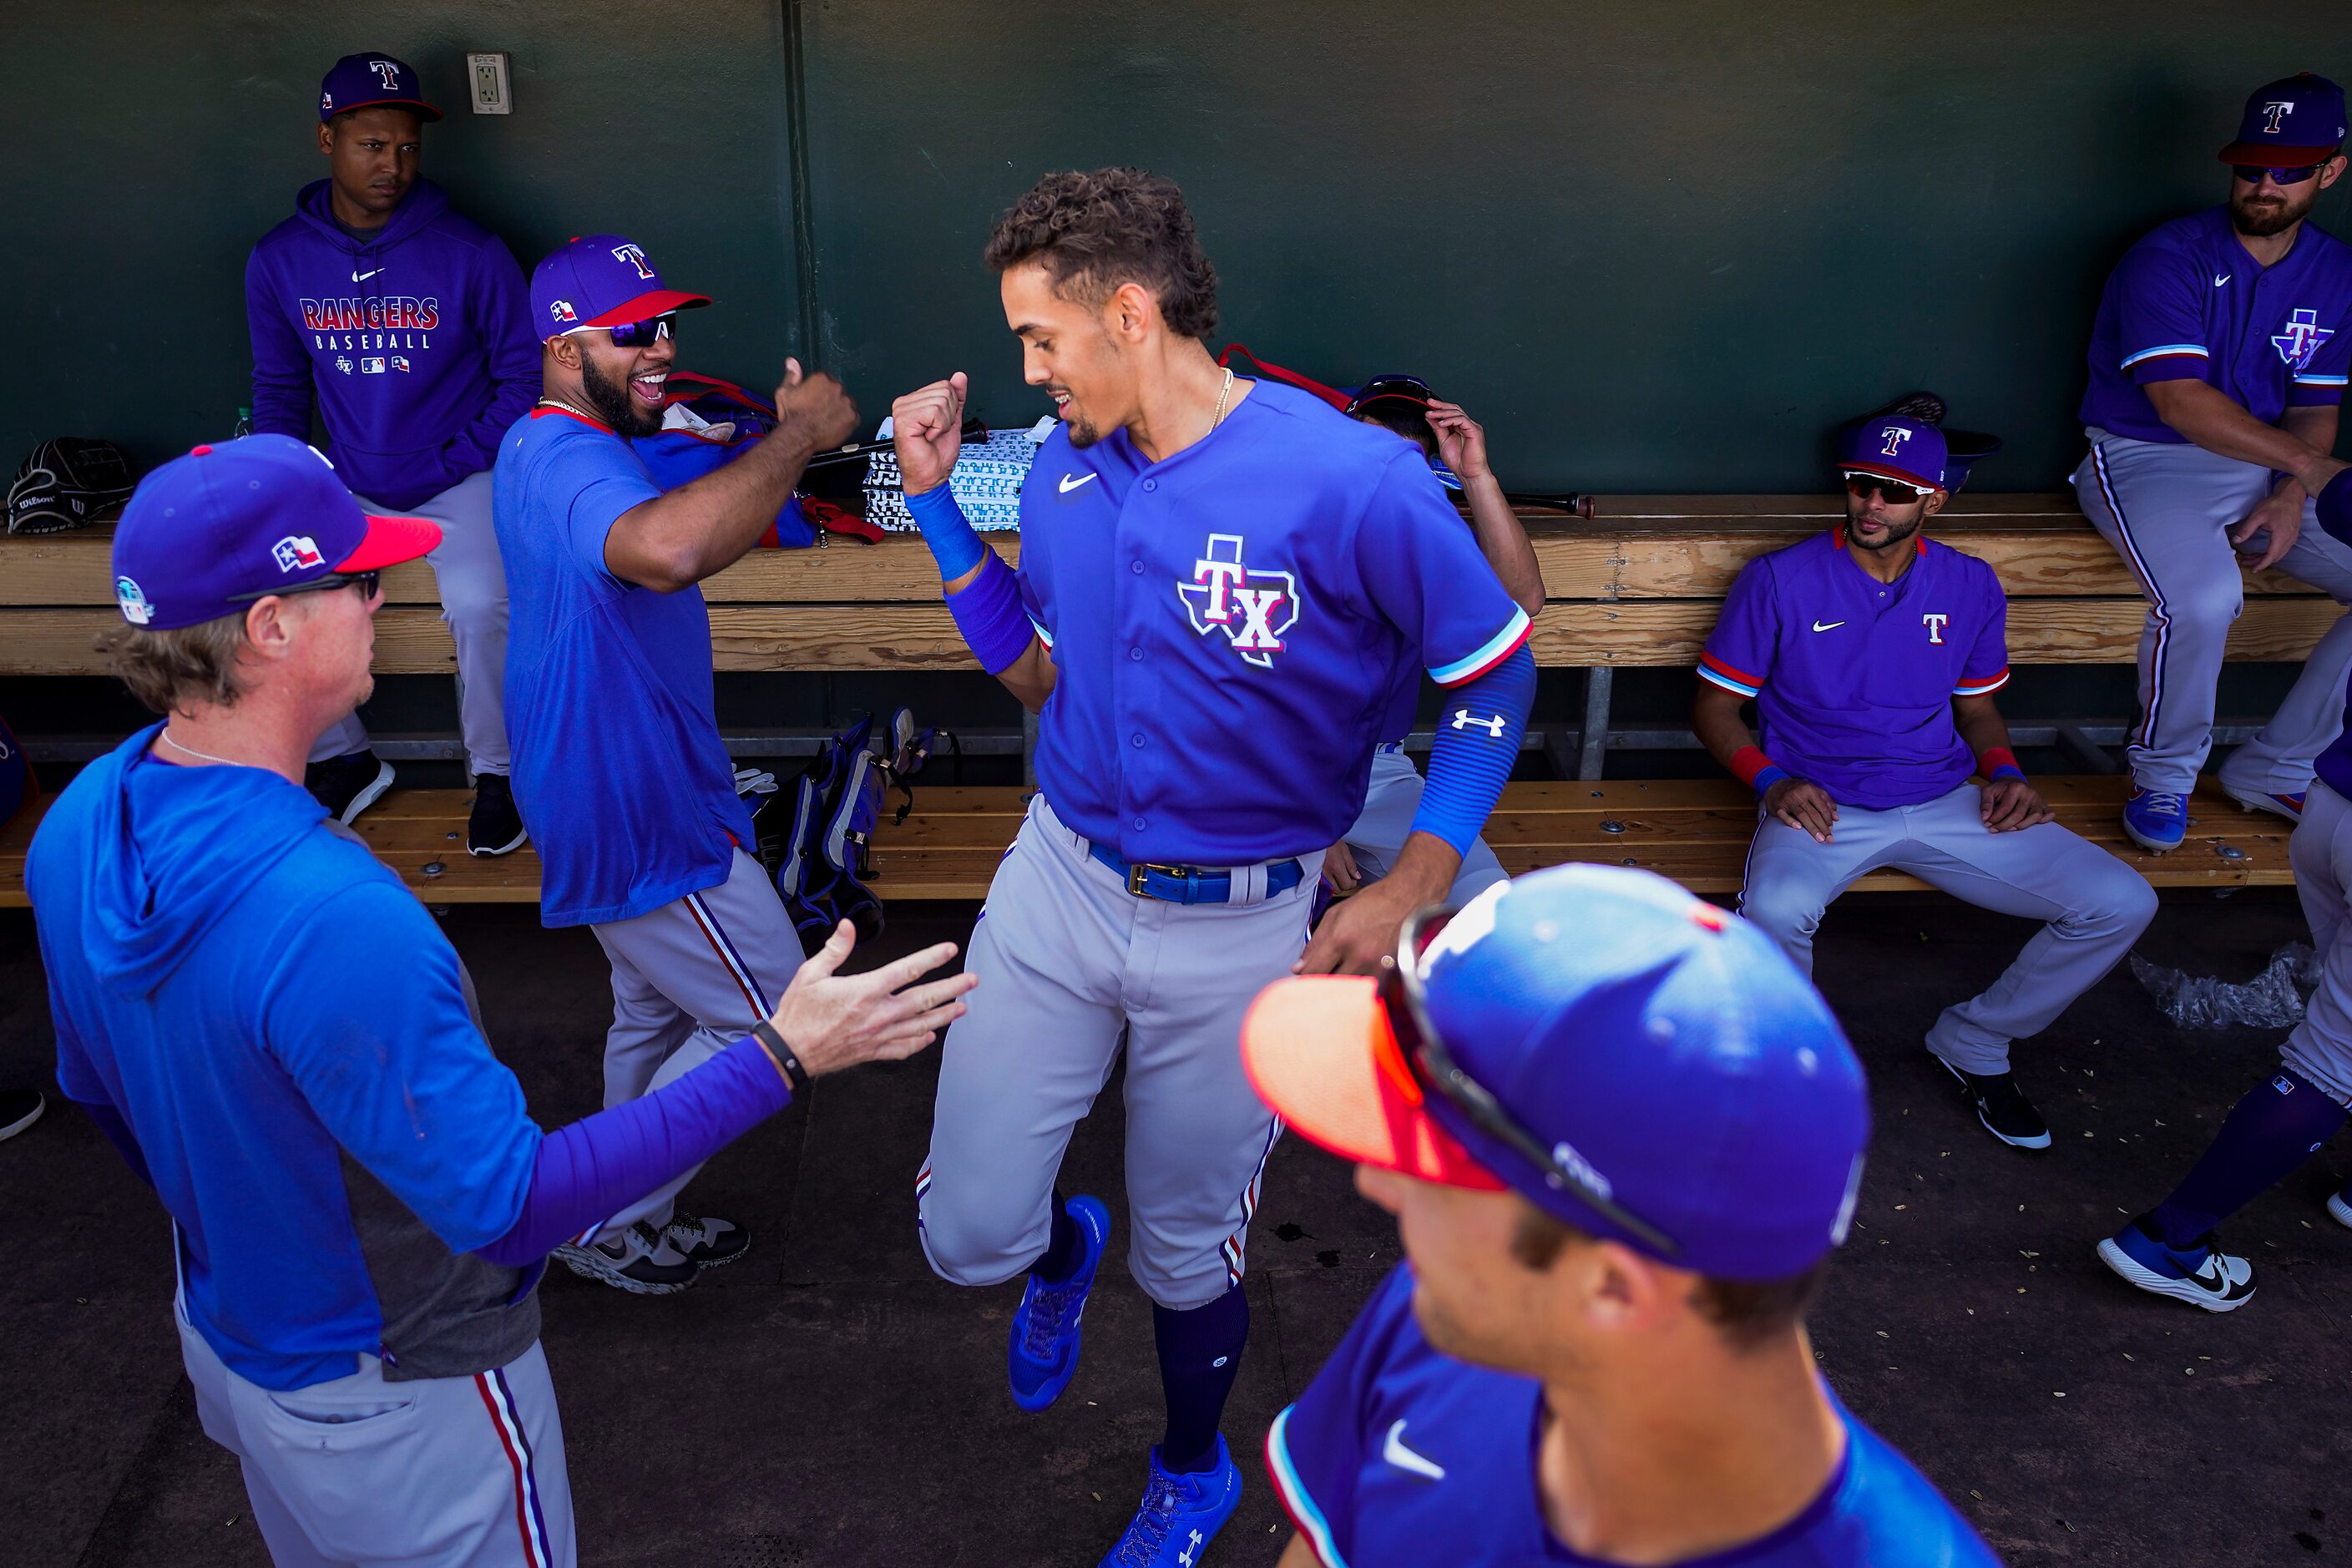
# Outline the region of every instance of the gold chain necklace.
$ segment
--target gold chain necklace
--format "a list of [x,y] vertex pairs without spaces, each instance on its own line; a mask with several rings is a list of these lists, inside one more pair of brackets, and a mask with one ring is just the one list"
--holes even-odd
[[1228,396],[1234,380],[1234,374],[1229,366],[1225,370],[1213,414],[1211,431],[1218,427],[1225,415]]
[[592,422],[603,428],[606,423],[590,412],[565,399],[542,396],[534,406],[560,409]]

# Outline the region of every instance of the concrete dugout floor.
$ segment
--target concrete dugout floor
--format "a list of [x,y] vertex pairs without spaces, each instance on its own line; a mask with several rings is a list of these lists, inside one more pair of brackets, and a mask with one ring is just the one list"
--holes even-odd
[[[1820,946],[1822,977],[1870,1067],[1878,1127],[1856,1230],[1813,1322],[1824,1366],[1848,1404],[1922,1465],[2011,1563],[2297,1563],[2352,1558],[2352,1237],[2319,1205],[2352,1170],[2352,1145],[2327,1150],[2227,1233],[2257,1264],[2261,1295],[2221,1318],[2133,1293],[2097,1265],[2090,1246],[2183,1170],[2232,1100],[2273,1062],[2277,1030],[2182,1035],[2118,972],[2019,1056],[2025,1082],[2054,1125],[2056,1147],[2040,1157],[1998,1147],[1965,1114],[1916,1043],[1940,1006],[1990,980],[2030,929],[1941,900],[1850,902],[1832,912]],[[755,1227],[754,1252],[677,1298],[635,1299],[555,1271],[545,1288],[545,1341],[560,1392],[584,1562],[600,1564],[1092,1564],[1134,1507],[1160,1416],[1146,1302],[1119,1268],[1108,1268],[1089,1312],[1086,1364],[1059,1407],[1024,1416],[1004,1394],[1003,1345],[1017,1288],[959,1292],[929,1275],[914,1237],[911,1184],[929,1135],[936,1057],[839,1079],[714,1161],[690,1199]],[[58,1106],[0,1153],[7,1268],[0,1289],[0,1561],[30,1564],[262,1563],[234,1462],[200,1436],[166,1316],[173,1273],[162,1212],[77,1112]],[[1227,1420],[1249,1489],[1211,1563],[1267,1564],[1287,1533],[1255,1450],[1272,1415],[1304,1385],[1398,1249],[1386,1217],[1355,1198],[1342,1165],[1290,1139],[1276,1152],[1252,1248],[1253,1342]],[[446,926],[476,973],[496,1044],[551,1125],[594,1109],[608,995],[599,952],[586,931],[543,931],[530,910],[478,907],[450,914]],[[2169,900],[2142,948],[2158,961],[2242,978],[2302,926],[2289,898]],[[0,1083],[41,1080],[51,1051],[29,917],[0,914]],[[1072,1145],[1066,1183],[1109,1200],[1124,1247],[1117,1083]],[[877,953],[964,934],[971,906],[907,907]]]

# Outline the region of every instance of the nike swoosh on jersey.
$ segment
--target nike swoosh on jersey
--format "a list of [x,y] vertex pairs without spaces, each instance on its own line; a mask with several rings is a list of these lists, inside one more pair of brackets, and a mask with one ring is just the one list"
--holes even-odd
[[1405,1446],[1402,1436],[1408,1422],[1401,1418],[1389,1429],[1383,1444],[1382,1458],[1392,1466],[1433,1481],[1443,1481],[1446,1473],[1444,1468]]
[[1089,472],[1080,476],[1073,476],[1066,473],[1060,479],[1057,486],[1059,493],[1067,493],[1099,477],[1097,472]]
[[361,282],[378,274],[385,268],[380,267],[364,273],[354,270],[352,275],[352,280],[355,283]]
[[2226,274],[2216,275],[2213,279],[2213,286],[2218,289],[2225,285],[2232,274]]
[[1842,620],[1824,624],[1816,620],[1811,624],[1811,630],[1816,633],[1822,632],[1841,626],[1847,623]]

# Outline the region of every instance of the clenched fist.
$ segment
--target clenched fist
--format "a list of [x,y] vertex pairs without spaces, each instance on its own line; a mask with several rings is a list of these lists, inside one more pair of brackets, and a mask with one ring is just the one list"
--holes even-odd
[[909,495],[924,493],[946,482],[960,453],[964,407],[969,378],[961,372],[898,398],[892,405],[893,438],[904,491]]
[[805,374],[796,359],[787,359],[784,379],[774,394],[780,424],[795,427],[807,435],[813,450],[822,450],[847,442],[857,427],[858,418],[856,405],[840,382],[827,374]]

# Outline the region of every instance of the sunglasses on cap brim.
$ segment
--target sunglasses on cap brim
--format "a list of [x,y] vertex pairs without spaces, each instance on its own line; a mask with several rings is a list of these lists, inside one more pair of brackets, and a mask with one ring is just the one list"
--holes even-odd
[[1391,374],[1374,377],[1360,387],[1342,411],[1352,417],[1375,403],[1404,403],[1425,409],[1435,397],[1432,388],[1417,376]]
[[2231,166],[2233,175],[2239,182],[2258,184],[2266,174],[2275,184],[2282,186],[2299,184],[2314,177],[2332,161],[2335,153],[2318,163],[2296,167],[2282,168],[2237,164]]
[[1874,492],[1882,495],[1889,505],[1916,503],[1933,492],[1929,489],[1868,472],[1846,471],[1843,476],[1846,489],[1855,498],[1867,500]]
[[226,595],[228,603],[251,603],[268,596],[289,596],[302,593],[353,586],[360,588],[363,598],[373,598],[380,589],[383,574],[379,569],[354,573],[331,572],[299,583],[252,592]]
[[608,331],[614,346],[626,348],[646,346],[661,339],[675,339],[677,312],[672,311],[640,321],[604,328],[587,326],[570,329],[563,335],[572,335],[599,331]]
[[1374,1047],[1378,1068],[1411,1106],[1423,1107],[1431,1092],[1441,1097],[1484,1134],[1505,1145],[1538,1171],[1550,1189],[1567,1194],[1668,1261],[1681,1255],[1681,1247],[1662,1229],[1617,1203],[1589,1171],[1567,1161],[1516,1118],[1454,1058],[1433,1023],[1427,1009],[1421,958],[1430,942],[1458,910],[1455,906],[1427,906],[1407,918],[1401,931],[1397,958],[1381,969],[1377,994],[1389,1027]]

